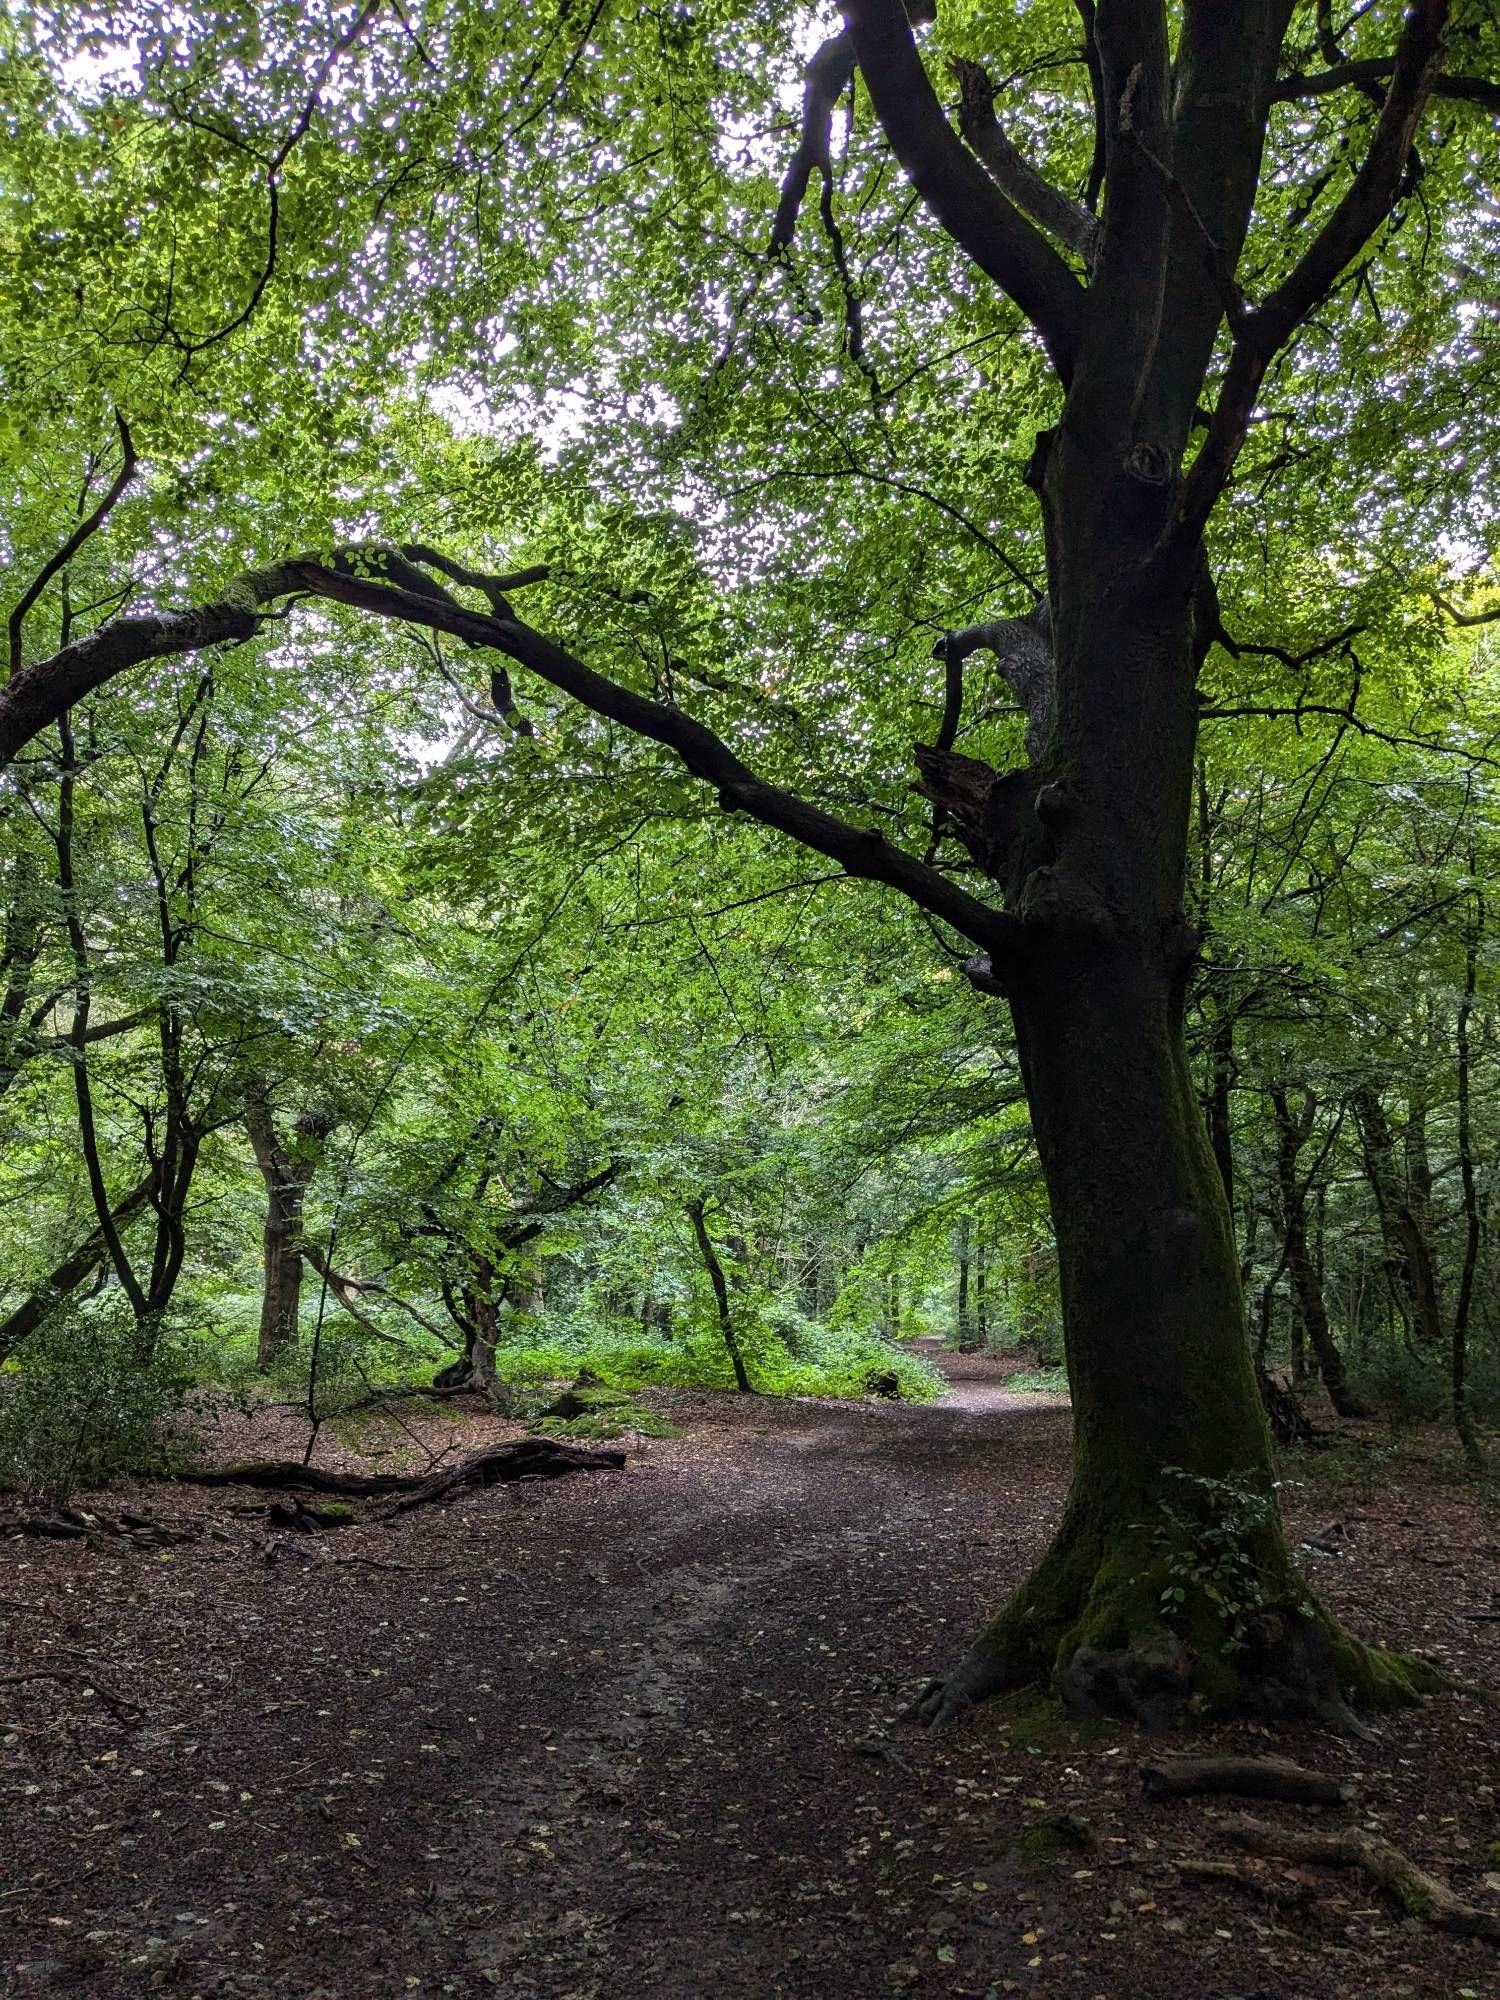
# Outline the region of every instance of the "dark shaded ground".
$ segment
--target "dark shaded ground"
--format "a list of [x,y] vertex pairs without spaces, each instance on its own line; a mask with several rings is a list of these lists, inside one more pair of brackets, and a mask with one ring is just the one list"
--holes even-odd
[[[227,1496],[160,1487],[133,1496],[148,1512],[214,1523],[198,1540],[164,1551],[0,1541],[0,1622],[11,1676],[53,1666],[72,1677],[1,1684],[4,1883],[0,1993],[108,1996],[158,1992],[251,2000],[384,2000],[384,1996],[599,2000],[845,2000],[890,1994],[1301,2000],[1306,1996],[1500,1996],[1500,1950],[1407,1923],[1353,1876],[1268,1869],[1260,1889],[1184,1878],[1178,1859],[1231,1856],[1213,1826],[1232,1801],[1144,1802],[1135,1769],[1142,1739],[1111,1728],[1085,1744],[1032,1747],[1033,1727],[987,1714],[938,1741],[891,1723],[894,1708],[961,1640],[1043,1544],[1065,1489],[1068,1423],[1062,1409],[1004,1393],[994,1362],[953,1358],[954,1399],[926,1410],[664,1396],[686,1437],[646,1443],[624,1473],[491,1490],[387,1524],[281,1539]],[[1336,1555],[1309,1554],[1318,1585],[1364,1631],[1424,1646],[1472,1678],[1499,1680],[1500,1626],[1465,1619],[1500,1583],[1500,1528],[1469,1493],[1378,1458],[1362,1490],[1291,1494],[1301,1532],[1337,1517]],[[1308,1731],[1214,1731],[1192,1741],[1282,1751],[1362,1780],[1359,1813],[1474,1898],[1500,1909],[1497,1709],[1457,1695],[1381,1723],[1372,1743],[1334,1742]],[[1027,1862],[1023,1831],[1058,1809],[1083,1814],[1099,1845]],[[144,1712],[127,1728],[84,1690],[95,1684]]]

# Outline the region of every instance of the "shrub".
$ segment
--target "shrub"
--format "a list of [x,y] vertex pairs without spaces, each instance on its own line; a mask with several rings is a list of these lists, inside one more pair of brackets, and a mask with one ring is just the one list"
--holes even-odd
[[[497,1350],[497,1372],[516,1396],[517,1413],[525,1413],[528,1391],[545,1380],[572,1380],[585,1367],[602,1387],[629,1392],[652,1386],[730,1390],[735,1386],[732,1369],[717,1323],[684,1331],[674,1339],[643,1340],[638,1334],[614,1338],[594,1324],[550,1327],[546,1339],[526,1344],[512,1340]],[[746,1312],[737,1331],[753,1387],[765,1394],[865,1398],[872,1376],[895,1376],[898,1395],[905,1400],[929,1400],[943,1393],[945,1381],[925,1358],[894,1346],[875,1332],[799,1322],[795,1353],[766,1321]]]
[[123,1295],[112,1291],[93,1301],[61,1307],[24,1343],[17,1371],[6,1379],[0,1398],[0,1480],[47,1504],[63,1505],[77,1488],[98,1485],[123,1472],[158,1474],[172,1470],[191,1450],[191,1428],[185,1407],[194,1379],[188,1340],[180,1326],[138,1324]]

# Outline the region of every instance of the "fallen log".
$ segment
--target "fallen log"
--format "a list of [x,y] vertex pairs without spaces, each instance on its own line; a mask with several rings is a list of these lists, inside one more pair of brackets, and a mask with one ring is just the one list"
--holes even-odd
[[1139,1769],[1145,1790],[1153,1798],[1221,1792],[1301,1804],[1340,1805],[1349,1803],[1352,1788],[1338,1779],[1305,1768],[1283,1758],[1236,1756],[1163,1756],[1144,1761]]
[[587,1450],[563,1445],[541,1436],[487,1449],[423,1479],[415,1480],[387,1512],[392,1516],[444,1498],[466,1487],[533,1477],[552,1478],[579,1471],[621,1469],[627,1457],[621,1450]]
[[258,1461],[228,1467],[181,1470],[168,1475],[177,1482],[208,1486],[249,1485],[275,1490],[304,1490],[375,1498],[397,1492],[421,1482],[398,1474],[354,1474],[329,1471],[292,1461]]
[[1325,1866],[1356,1869],[1393,1896],[1405,1911],[1451,1931],[1500,1942],[1500,1910],[1489,1910],[1463,1902],[1443,1881],[1425,1871],[1393,1844],[1361,1828],[1350,1827],[1328,1832],[1314,1832],[1271,1825],[1240,1814],[1221,1821],[1220,1831],[1237,1846],[1264,1857]]
[[535,1477],[556,1477],[579,1471],[618,1469],[626,1462],[622,1450],[583,1450],[543,1438],[529,1438],[480,1450],[450,1467],[425,1475],[363,1474],[329,1471],[290,1461],[262,1461],[235,1466],[178,1472],[172,1476],[180,1481],[207,1486],[246,1485],[281,1491],[301,1490],[370,1498],[397,1498],[389,1514],[404,1512],[440,1499],[468,1487]]

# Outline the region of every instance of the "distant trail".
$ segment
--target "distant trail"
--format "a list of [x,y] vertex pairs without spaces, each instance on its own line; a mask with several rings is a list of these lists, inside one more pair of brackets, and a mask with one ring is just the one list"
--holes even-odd
[[948,1378],[951,1392],[939,1404],[920,1407],[946,1414],[957,1412],[975,1416],[1068,1407],[1067,1396],[1008,1391],[1006,1387],[1007,1373],[1002,1365],[989,1355],[959,1353],[945,1349],[941,1335],[929,1335],[921,1337],[911,1345]]

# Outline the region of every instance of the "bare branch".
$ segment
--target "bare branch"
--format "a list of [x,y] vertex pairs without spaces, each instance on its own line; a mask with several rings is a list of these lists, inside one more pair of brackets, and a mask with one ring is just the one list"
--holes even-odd
[[1454,624],[1461,627],[1478,627],[1500,620],[1500,604],[1480,612],[1462,612],[1442,594],[1433,589],[1429,594],[1434,605]]
[[317,67],[301,113],[267,164],[267,233],[264,259],[245,304],[231,319],[200,339],[177,337],[177,344],[184,356],[183,373],[195,357],[230,338],[253,317],[274,275],[279,253],[281,173],[287,161],[306,134],[320,102],[321,93],[339,57],[355,44],[379,13],[384,0],[368,0],[348,29],[337,38]]
[[385,1299],[408,1315],[447,1350],[457,1345],[448,1333],[434,1324],[415,1306],[378,1282],[358,1279],[334,1270],[323,1251],[305,1238],[299,1247],[301,1256],[328,1284],[338,1302],[353,1319],[382,1342],[404,1346],[397,1337],[386,1333],[352,1302],[352,1294],[375,1295]]
[[192,611],[119,621],[29,670],[0,697],[0,762],[10,759],[25,742],[84,695],[140,661],[254,636],[267,603],[299,592],[335,601],[386,618],[429,628],[501,653],[594,711],[671,750],[691,774],[714,786],[724,810],[744,812],[838,863],[848,874],[895,888],[997,958],[1015,953],[1020,935],[1018,920],[987,905],[876,831],[854,827],[800,797],[760,778],[721,739],[696,719],[611,681],[520,620],[472,610],[425,579],[422,592],[379,581],[368,573],[388,569],[392,551],[380,545],[338,552],[332,565],[309,555],[245,574],[214,604]]
[[12,682],[21,671],[23,659],[23,626],[26,618],[54,577],[67,566],[83,547],[104,525],[133,478],[138,462],[132,436],[125,418],[116,410],[115,419],[121,442],[122,460],[119,472],[101,501],[87,517],[79,522],[63,544],[47,562],[12,610],[8,622],[9,672]]
[[[1272,100],[1280,102],[1320,97],[1351,87],[1364,91],[1387,82],[1394,72],[1394,58],[1344,62],[1316,75],[1291,74],[1278,79],[1273,87]],[[1500,112],[1500,80],[1461,75],[1437,74],[1430,84],[1431,95],[1445,100],[1471,103],[1493,112]]]
[[594,711],[671,750],[691,774],[714,786],[724,809],[743,812],[839,863],[848,874],[893,886],[996,956],[1016,950],[1019,922],[981,902],[916,857],[892,845],[881,833],[853,827],[796,795],[763,781],[704,725],[671,706],[651,700],[600,675],[540,633],[516,620],[501,620],[348,574],[303,558],[282,566],[298,587],[385,617],[420,624],[496,649]]

